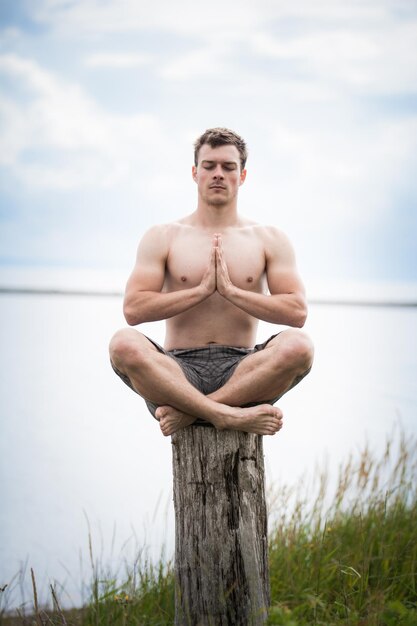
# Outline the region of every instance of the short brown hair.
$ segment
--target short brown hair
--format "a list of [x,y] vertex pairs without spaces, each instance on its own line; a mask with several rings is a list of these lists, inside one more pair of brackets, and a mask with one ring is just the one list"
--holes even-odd
[[245,141],[236,133],[226,128],[212,128],[207,130],[194,142],[194,162],[196,167],[198,163],[198,156],[200,148],[205,144],[209,145],[213,148],[228,144],[233,145],[239,150],[241,169],[244,170],[248,154],[247,153],[247,147]]

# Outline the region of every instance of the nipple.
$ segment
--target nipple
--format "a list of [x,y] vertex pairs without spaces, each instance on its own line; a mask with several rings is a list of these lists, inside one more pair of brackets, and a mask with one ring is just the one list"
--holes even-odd
[[181,276],[181,280],[182,282],[186,282],[187,279],[186,276]]
[[253,282],[253,278],[254,277],[250,276],[247,278],[247,282],[249,283],[252,283]]

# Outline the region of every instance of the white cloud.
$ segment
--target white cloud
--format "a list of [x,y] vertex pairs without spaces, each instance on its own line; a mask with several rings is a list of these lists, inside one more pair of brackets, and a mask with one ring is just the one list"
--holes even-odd
[[250,0],[240,0],[226,3],[222,0],[212,0],[209,7],[203,8],[193,0],[178,0],[174,3],[169,0],[158,0],[152,3],[143,4],[135,0],[109,0],[104,3],[100,0],[40,0],[32,9],[35,17],[42,22],[50,24],[56,29],[65,32],[74,28],[78,30],[98,33],[109,32],[124,32],[141,29],[157,29],[186,34],[206,35],[207,40],[217,33],[230,36],[234,33],[250,32],[261,24],[267,25],[276,20],[281,19],[323,20],[328,23],[337,20],[341,22],[372,19],[378,19],[388,14],[391,6],[398,5],[397,0],[350,2],[343,0],[297,0],[281,0],[274,2],[267,0],[259,0],[255,3]]
[[88,67],[97,68],[111,68],[120,69],[125,68],[129,69],[147,65],[151,62],[151,56],[146,54],[134,54],[113,52],[109,53],[104,52],[102,53],[94,53],[85,58],[85,63]]
[[335,25],[331,28],[320,28],[313,33],[286,37],[273,36],[265,31],[256,32],[248,38],[255,55],[272,59],[297,62],[301,71],[320,83],[331,83],[369,92],[389,92],[405,90],[417,90],[415,79],[417,72],[417,21],[396,23],[387,16],[376,23],[366,24],[351,29]]
[[14,102],[3,97],[0,97],[0,165],[13,166],[21,153],[30,140],[30,125],[26,116],[21,114]]
[[406,185],[412,176],[412,162],[417,150],[417,117],[410,119],[393,121],[389,123],[377,123],[362,129],[350,127],[348,132],[343,128],[336,129],[334,125],[327,126],[324,119],[313,129],[290,127],[279,122],[271,123],[269,137],[263,150],[270,156],[260,169],[251,172],[251,160],[248,165],[249,174],[242,197],[244,204],[249,207],[257,206],[262,219],[274,224],[277,220],[291,230],[302,224],[307,237],[310,230],[318,227],[325,234],[331,226],[341,229],[350,226],[368,229],[385,217],[391,209],[395,191]]
[[325,31],[283,39],[264,32],[260,32],[254,35],[252,39],[254,52],[262,56],[282,60],[299,62],[302,69],[306,70],[318,77],[329,79],[343,79],[356,82],[363,69],[363,63],[372,63],[379,59],[379,47],[364,33],[335,30],[330,32]]
[[184,35],[201,36],[203,28],[208,41],[213,32],[242,29],[249,30],[251,26],[258,21],[259,9],[249,0],[243,0],[238,4],[226,3],[221,0],[212,0],[210,7],[202,11],[200,5],[193,0],[179,0],[175,2],[163,0],[144,4],[135,0],[115,0],[104,3],[99,0],[76,0],[70,3],[60,0],[42,0],[33,9],[34,15],[39,21],[52,25],[55,30],[65,33],[75,31],[104,34],[106,32],[128,32],[140,30],[158,30],[174,32]]
[[[186,53],[173,51],[168,62],[164,62],[160,71],[164,78],[183,80],[194,77],[200,73],[205,76],[212,74],[219,68],[230,66],[231,57],[244,48],[256,58],[269,58],[287,62],[296,61],[307,79],[318,80],[325,87],[330,83],[351,88],[392,92],[410,88],[410,83],[414,85],[417,71],[417,10],[395,0],[365,0],[361,2],[341,0],[282,0],[278,2],[244,0],[226,3],[221,0],[213,0],[205,11],[193,0],[162,0],[144,5],[136,0],[110,0],[104,3],[100,0],[41,0],[32,10],[35,18],[51,27],[53,31],[67,37],[85,32],[99,39],[117,33],[165,32],[199,42],[193,51]],[[121,52],[115,55],[99,53],[90,57],[89,63],[94,66],[130,67],[147,61]],[[408,19],[402,19],[401,10],[408,10]]]
[[[162,142],[158,119],[154,116],[145,114],[126,116],[109,115],[85,94],[79,85],[66,82],[32,60],[11,54],[0,56],[0,70],[22,84],[28,95],[26,101],[3,97],[0,101],[0,109],[4,119],[0,134],[0,161],[12,169],[14,174],[29,184],[55,188],[74,188],[81,185],[104,186],[115,184],[128,174],[130,160],[140,160],[142,154],[155,154]],[[31,164],[25,157],[29,151],[36,151],[40,158]]]
[[185,54],[175,56],[168,61],[162,64],[160,68],[160,75],[170,80],[178,80],[183,81],[201,77],[205,79],[209,76],[215,77],[228,72],[228,66],[226,59],[230,58],[230,52],[231,46],[224,43],[221,44],[212,42],[211,43],[197,48]]

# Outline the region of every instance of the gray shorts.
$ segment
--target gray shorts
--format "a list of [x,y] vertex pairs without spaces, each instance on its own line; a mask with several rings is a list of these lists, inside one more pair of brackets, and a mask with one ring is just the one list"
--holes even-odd
[[[146,337],[156,348],[159,352],[171,358],[178,363],[188,381],[204,395],[212,393],[223,386],[229,380],[237,366],[246,356],[253,354],[264,349],[271,340],[278,335],[273,335],[269,339],[253,348],[244,348],[214,344],[198,348],[176,349],[168,351],[150,338]],[[114,370],[127,385],[134,390],[129,378],[112,365]],[[154,417],[157,405],[145,399],[148,409]],[[211,426],[211,424],[198,418],[194,424]],[[265,399],[262,403],[274,404],[280,397],[271,400]],[[255,402],[244,406],[260,404],[262,402]]]

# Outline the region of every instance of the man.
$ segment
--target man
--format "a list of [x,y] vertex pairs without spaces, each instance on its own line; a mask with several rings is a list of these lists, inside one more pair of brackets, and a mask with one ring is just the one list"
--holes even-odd
[[[127,323],[132,326],[151,321],[166,319],[166,336],[163,348],[133,328],[119,330],[110,342],[111,362],[117,374],[143,398],[166,436],[195,422],[221,429],[231,429],[271,436],[282,428],[282,411],[272,405],[287,391],[301,380],[312,366],[313,348],[310,339],[299,328],[304,325],[307,311],[304,289],[297,272],[293,250],[286,236],[274,227],[264,227],[239,215],[237,208],[238,192],[246,177],[246,145],[242,138],[227,128],[208,129],[195,143],[195,162],[191,172],[198,189],[197,210],[173,223],[153,227],[144,236],[138,247],[136,264],[126,286],[124,312]],[[282,331],[262,344],[254,347],[259,320],[292,327]]]

